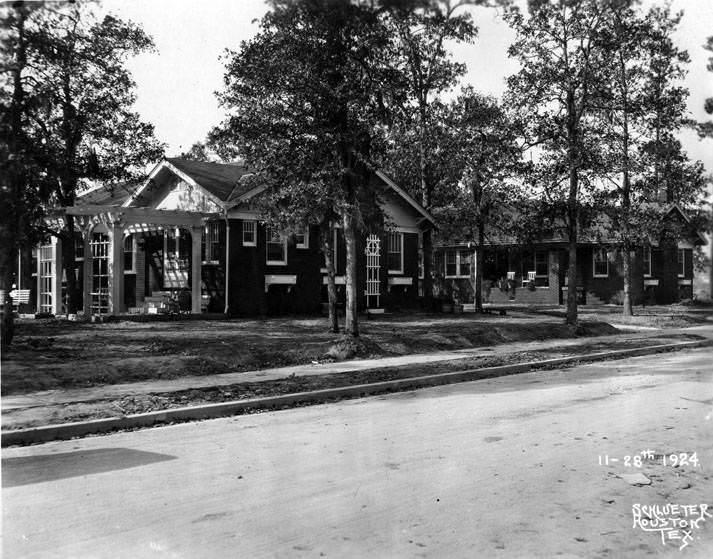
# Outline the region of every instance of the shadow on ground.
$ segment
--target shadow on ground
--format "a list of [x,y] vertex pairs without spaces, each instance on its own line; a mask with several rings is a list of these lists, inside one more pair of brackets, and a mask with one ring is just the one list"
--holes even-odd
[[174,459],[175,456],[123,448],[105,448],[93,450],[82,450],[71,452],[20,457],[2,458],[2,487],[6,488],[57,480],[131,468]]

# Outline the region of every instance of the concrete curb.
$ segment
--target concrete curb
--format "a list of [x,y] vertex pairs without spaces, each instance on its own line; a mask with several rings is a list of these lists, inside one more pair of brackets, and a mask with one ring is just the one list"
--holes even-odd
[[662,352],[696,348],[713,345],[713,340],[701,340],[620,350],[616,350],[508,365],[458,371],[448,373],[349,386],[260,398],[256,398],[181,408],[176,408],[127,416],[45,426],[2,432],[1,447],[49,442],[53,440],[65,440],[92,434],[106,433],[117,430],[131,429],[183,421],[219,418],[256,410],[279,408],[299,404],[313,404],[341,398],[360,397],[382,393],[457,383],[522,373],[539,368],[548,368],[578,362],[592,362],[620,358],[643,356]]

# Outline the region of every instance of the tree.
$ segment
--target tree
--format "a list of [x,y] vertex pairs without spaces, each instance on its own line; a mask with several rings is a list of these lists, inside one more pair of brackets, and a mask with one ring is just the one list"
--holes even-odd
[[32,91],[28,92],[28,35],[33,32],[33,14],[41,5],[21,2],[11,6],[2,7],[1,26],[7,30],[0,51],[3,79],[0,85],[3,94],[1,98],[2,113],[0,117],[0,175],[2,179],[0,189],[0,287],[4,292],[2,325],[0,329],[0,336],[3,348],[11,343],[14,331],[11,292],[16,262],[22,248],[29,246],[38,239],[42,204],[47,199],[47,182],[41,173],[35,157],[34,148],[39,142],[28,125],[28,113],[42,100]]
[[541,152],[535,167],[546,180],[539,186],[545,199],[555,206],[563,208],[568,244],[568,267],[567,324],[577,325],[577,239],[581,208],[594,189],[593,175],[599,164],[596,129],[593,122],[594,102],[602,86],[602,58],[598,49],[599,34],[605,21],[604,5],[594,0],[538,2],[527,19],[516,10],[510,10],[505,17],[518,34],[516,40],[509,50],[509,54],[520,62],[521,70],[509,78],[506,104],[514,109],[527,124],[527,133],[531,143],[538,144]]
[[[474,42],[478,31],[466,6],[507,4],[507,1],[469,0],[408,0],[392,2],[384,2],[389,14],[388,22],[397,40],[396,47],[397,59],[408,91],[407,102],[395,123],[397,129],[393,132],[402,136],[395,141],[397,149],[393,151],[392,160],[406,161],[414,167],[409,173],[402,174],[400,178],[409,177],[410,181],[400,183],[413,193],[426,209],[432,209],[434,192],[439,180],[439,148],[436,142],[439,127],[437,102],[438,95],[452,88],[466,72],[465,64],[453,61],[448,50],[448,42]],[[431,296],[431,268],[432,240],[429,233],[423,237],[423,259],[424,295],[428,300]]]
[[441,219],[444,238],[462,242],[467,241],[474,249],[475,260],[471,270],[476,311],[482,312],[482,285],[483,251],[486,239],[486,230],[490,233],[502,233],[512,230],[512,214],[503,209],[512,207],[519,189],[512,178],[517,176],[521,159],[521,152],[516,142],[515,130],[502,107],[492,98],[478,94],[471,88],[465,88],[460,95],[449,107],[449,112],[444,120],[449,132],[447,144],[440,146],[449,155],[450,185],[447,204],[443,204],[437,212]]
[[398,39],[397,52],[400,57],[399,63],[403,65],[402,71],[408,88],[408,101],[406,118],[415,122],[418,157],[419,192],[422,205],[428,209],[431,205],[433,186],[429,175],[430,153],[430,105],[438,94],[453,87],[466,70],[465,64],[452,61],[447,48],[447,42],[473,42],[478,31],[472,20],[470,13],[459,8],[477,2],[423,1],[414,0],[410,2],[397,2],[392,5],[390,11],[390,22]]
[[[644,162],[641,151],[646,139],[646,121],[648,104],[648,69],[654,56],[660,51],[668,39],[661,31],[662,25],[661,18],[667,19],[668,13],[654,10],[643,16],[629,2],[610,2],[606,25],[601,35],[603,57],[607,62],[608,79],[599,102],[599,116],[603,131],[604,158],[607,162],[606,184],[611,187],[604,194],[604,210],[611,218],[608,236],[618,239],[621,249],[623,273],[623,314],[630,317],[633,313],[632,288],[632,252],[637,244],[645,242],[658,216],[647,203],[653,198],[650,183],[641,179]],[[669,98],[671,103],[681,103],[684,99],[678,95]]]
[[[330,208],[339,219],[344,232],[347,258],[345,331],[352,336],[358,336],[356,283],[357,235],[371,224],[366,208],[377,208],[377,194],[370,179],[383,149],[383,132],[391,107],[399,101],[398,73],[391,66],[392,42],[377,9],[365,3],[354,3],[347,1],[304,0],[296,2],[275,1],[270,12],[263,17],[258,35],[242,43],[239,51],[227,53],[225,88],[219,96],[221,104],[229,110],[229,116],[211,135],[220,152],[240,153],[247,163],[268,178],[266,185],[274,194],[297,185],[315,191],[303,199],[308,208],[314,199],[331,200]],[[315,205],[317,216],[315,220],[326,219],[329,214],[322,205]],[[329,184],[326,197],[318,189]]]
[[[713,137],[713,121],[708,121],[699,123],[699,135],[702,137]],[[707,114],[713,115],[713,97],[707,97],[704,103],[704,108]],[[713,54],[713,35],[708,38],[703,48]],[[713,72],[713,55],[708,57],[707,69],[709,72]]]
[[212,162],[216,161],[216,157],[211,152],[205,141],[200,141],[194,143],[189,149],[188,151],[182,152],[179,156],[180,158],[198,161],[208,162]]
[[[34,92],[42,99],[42,103],[28,111],[28,126],[39,141],[36,147],[36,156],[48,180],[54,185],[51,202],[62,207],[73,205],[78,191],[87,181],[97,181],[110,185],[125,181],[137,183],[145,177],[146,164],[162,156],[163,148],[153,137],[153,126],[142,121],[132,108],[135,99],[134,82],[123,64],[128,57],[153,48],[152,40],[136,25],[110,16],[98,20],[87,3],[67,3],[33,11],[34,25],[27,37],[28,78]],[[68,312],[75,312],[81,305],[75,273],[75,225],[73,216],[64,216],[64,229],[57,233],[63,241],[63,261],[67,274]]]

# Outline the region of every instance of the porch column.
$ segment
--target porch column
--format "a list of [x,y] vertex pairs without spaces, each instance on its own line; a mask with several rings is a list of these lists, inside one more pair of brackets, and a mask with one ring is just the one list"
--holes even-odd
[[201,299],[202,291],[201,286],[202,280],[201,257],[201,250],[203,227],[192,226],[191,229],[192,251],[191,272],[192,300],[192,313],[198,314],[201,313]]
[[83,233],[83,288],[83,308],[84,316],[87,317],[91,315],[92,296],[91,294],[93,287],[93,257],[91,243],[92,232],[88,227]]
[[124,287],[123,224],[117,223],[112,223],[110,227],[110,258],[109,262],[110,296],[110,313],[114,315],[120,314],[123,310]]
[[53,270],[52,283],[52,303],[53,309],[52,311],[54,315],[59,315],[62,310],[62,285],[63,275],[62,252],[62,242],[60,238],[56,237],[52,237],[52,266]]

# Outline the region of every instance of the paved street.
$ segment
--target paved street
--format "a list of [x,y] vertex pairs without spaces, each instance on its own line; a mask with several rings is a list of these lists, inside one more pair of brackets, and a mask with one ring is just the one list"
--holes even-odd
[[[679,551],[680,539],[662,544],[661,534],[632,528],[632,504],[713,504],[713,349],[706,349],[594,364],[561,371],[545,371],[366,399],[20,448],[3,449],[3,557],[100,557],[642,557],[646,556],[713,557],[713,517],[701,523],[686,549]],[[623,466],[624,457],[647,449],[659,455],[695,451],[702,467],[662,465],[661,458],[644,461],[641,468]],[[628,473],[645,473],[652,485],[637,487],[616,476]],[[605,455],[620,461],[600,465]]]

